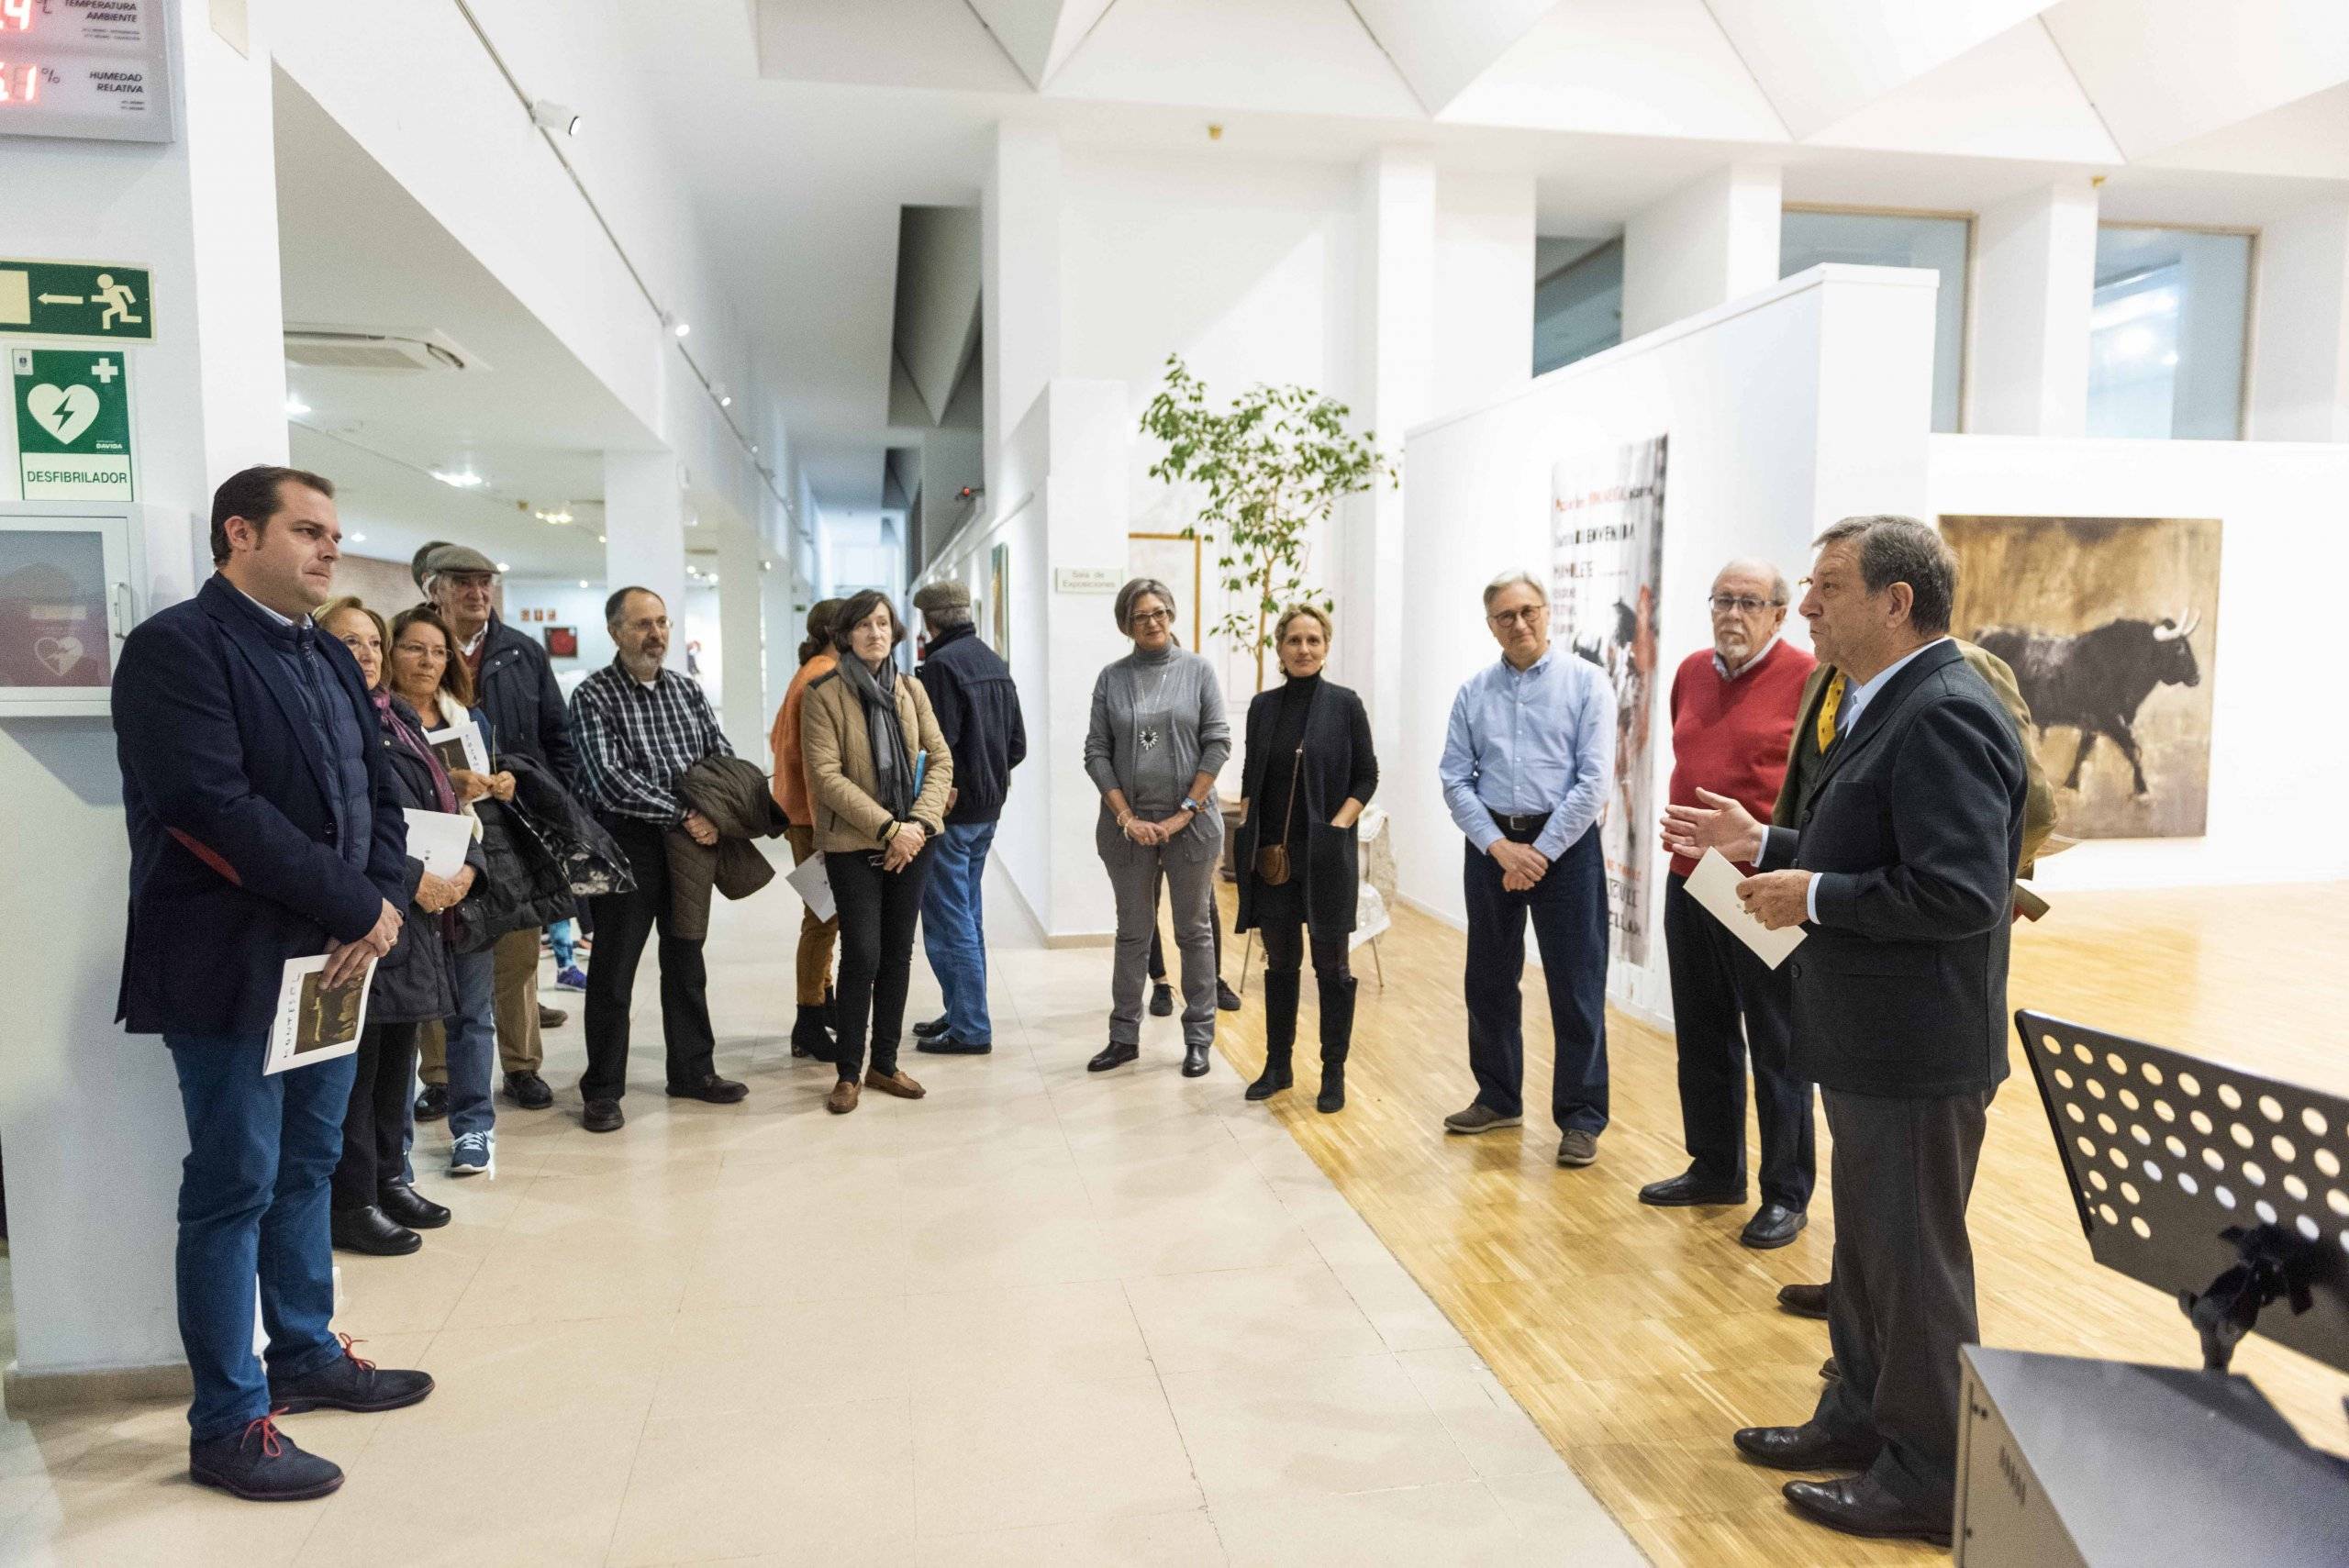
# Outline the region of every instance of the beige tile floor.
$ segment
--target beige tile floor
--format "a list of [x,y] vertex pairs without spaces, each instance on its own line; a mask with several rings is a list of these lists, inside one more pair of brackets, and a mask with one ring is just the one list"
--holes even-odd
[[[1102,1081],[1082,1068],[1105,1034],[1106,953],[1043,951],[1020,936],[997,890],[992,1058],[905,1058],[932,1094],[918,1104],[873,1097],[846,1119],[823,1113],[830,1073],[789,1059],[790,943],[799,907],[782,884],[719,912],[709,951],[721,1068],[752,1087],[740,1107],[671,1103],[662,1096],[653,966],[648,955],[626,1129],[598,1138],[578,1129],[579,1011],[549,1042],[555,1111],[503,1113],[495,1175],[457,1183],[434,1171],[446,1140],[429,1128],[418,1148],[425,1188],[458,1214],[409,1259],[343,1258],[343,1328],[382,1363],[427,1367],[440,1386],[422,1406],[380,1417],[303,1416],[287,1429],[349,1471],[342,1491],[313,1505],[244,1506],[187,1484],[181,1408],[132,1405],[0,1424],[0,1563],[782,1564],[1045,1565],[1636,1563],[1642,1560],[1483,1363],[1285,1130],[1242,1102],[1230,1066],[1184,1081],[1174,1020],[1148,1020],[1141,1066]],[[912,1018],[935,1012],[937,991],[918,951]]]

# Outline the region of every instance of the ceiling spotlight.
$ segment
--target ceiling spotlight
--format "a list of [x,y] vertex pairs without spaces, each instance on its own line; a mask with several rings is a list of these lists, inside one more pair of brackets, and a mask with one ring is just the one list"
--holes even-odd
[[664,310],[660,315],[661,324],[672,331],[676,338],[685,339],[690,332],[691,328],[690,324],[680,319],[672,313]]
[[354,532],[346,536],[346,541],[352,544],[357,544],[365,542],[367,536],[362,532]]
[[296,417],[312,413],[312,408],[295,395],[289,393],[285,402],[285,412],[288,416]]
[[551,511],[539,511],[534,515],[540,520],[551,525],[564,526],[572,523],[575,520],[565,506]]
[[468,489],[479,486],[484,483],[482,476],[468,468],[461,471],[432,470],[431,476],[442,483],[460,489]]
[[604,533],[599,533],[596,536],[598,543],[602,544],[607,542],[607,537]]
[[568,137],[576,137],[583,120],[581,115],[570,106],[552,100],[540,99],[532,102],[530,113],[534,123],[544,130]]
[[582,589],[587,589],[590,585],[589,580],[583,579],[578,581],[578,586]]
[[498,573],[505,573],[510,570],[508,563],[501,561],[495,563],[495,567]]

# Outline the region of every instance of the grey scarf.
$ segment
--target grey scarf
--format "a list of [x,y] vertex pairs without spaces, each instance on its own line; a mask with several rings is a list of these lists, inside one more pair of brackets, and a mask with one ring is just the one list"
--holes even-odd
[[865,714],[875,779],[874,798],[896,822],[909,819],[915,798],[907,747],[895,700],[896,672],[894,663],[885,661],[877,676],[854,652],[844,654],[837,667],[842,678],[860,699]]

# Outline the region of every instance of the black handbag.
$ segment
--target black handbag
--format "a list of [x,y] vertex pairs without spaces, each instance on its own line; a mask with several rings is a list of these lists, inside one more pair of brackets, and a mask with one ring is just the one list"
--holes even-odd
[[1260,882],[1268,886],[1282,886],[1288,883],[1293,873],[1288,847],[1288,836],[1293,819],[1302,764],[1303,749],[1300,745],[1295,754],[1292,775],[1292,786],[1284,817],[1281,842],[1269,849],[1260,848],[1256,857],[1256,873]]

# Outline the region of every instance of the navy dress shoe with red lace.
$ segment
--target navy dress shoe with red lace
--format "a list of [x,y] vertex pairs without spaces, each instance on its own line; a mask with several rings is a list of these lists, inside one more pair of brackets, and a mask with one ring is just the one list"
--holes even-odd
[[210,1440],[190,1440],[190,1477],[195,1483],[220,1489],[242,1499],[256,1501],[297,1501],[325,1496],[342,1485],[343,1471],[330,1461],[304,1451],[277,1429],[272,1417],[263,1417],[249,1423],[242,1431]]
[[357,1341],[340,1334],[344,1354],[321,1367],[295,1377],[281,1377],[272,1371],[268,1380],[273,1414],[300,1413],[321,1408],[366,1413],[394,1409],[418,1403],[433,1390],[435,1381],[424,1372],[378,1369],[373,1362],[357,1356],[351,1349]]

